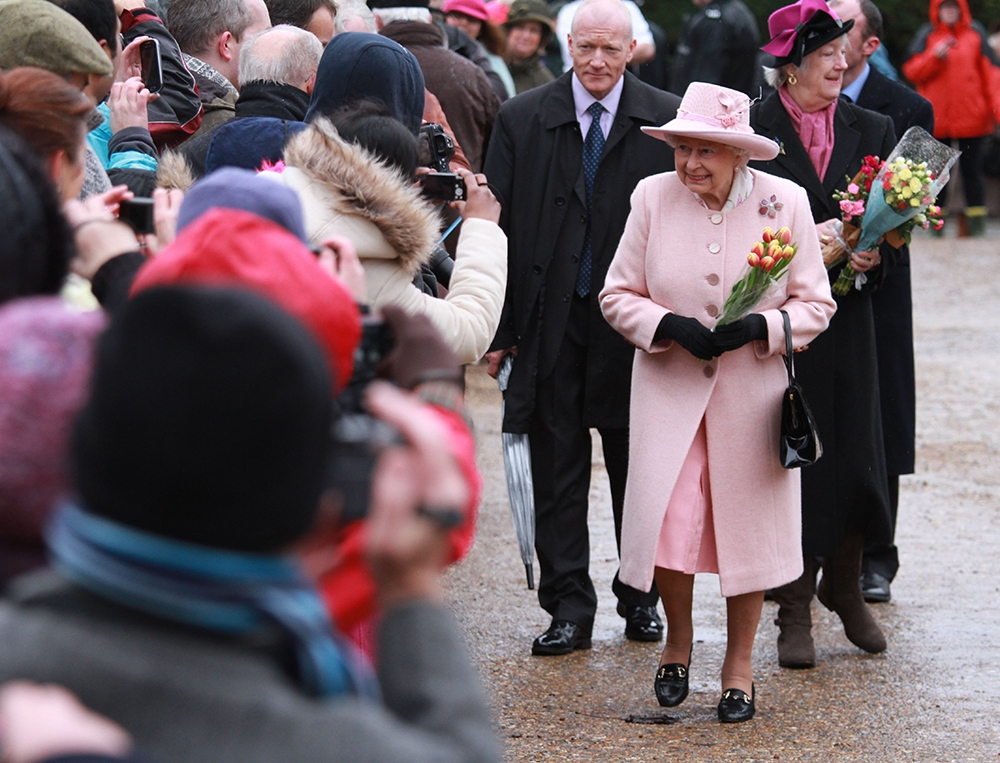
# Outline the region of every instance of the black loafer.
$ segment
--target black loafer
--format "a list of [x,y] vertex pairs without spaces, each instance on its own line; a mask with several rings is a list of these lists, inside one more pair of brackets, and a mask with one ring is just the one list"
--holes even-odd
[[656,642],[663,638],[664,627],[655,606],[625,606],[619,605],[619,615],[623,613],[620,610],[624,609],[623,616],[626,620],[625,637],[631,640],[645,642]]
[[589,633],[585,633],[577,624],[567,620],[553,620],[548,629],[533,641],[532,650],[532,655],[564,655],[579,649],[591,649],[591,637]]
[[755,689],[752,685],[752,696],[748,696],[744,691],[737,689],[728,689],[724,691],[718,706],[718,720],[723,723],[738,723],[748,721],[755,716]]
[[881,574],[873,572],[862,572],[860,582],[862,594],[865,602],[872,603],[888,603],[891,599],[890,581]]
[[681,704],[689,694],[689,678],[688,667],[679,663],[662,664],[657,671],[654,683],[654,688],[659,705],[663,707],[675,707]]

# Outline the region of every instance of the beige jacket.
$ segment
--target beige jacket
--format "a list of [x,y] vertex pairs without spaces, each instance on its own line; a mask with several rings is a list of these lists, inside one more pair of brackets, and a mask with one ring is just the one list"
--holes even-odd
[[414,276],[429,257],[440,235],[440,221],[433,207],[395,171],[384,166],[364,150],[341,139],[328,123],[321,119],[290,140],[285,151],[286,169],[280,174],[266,173],[296,191],[302,202],[307,234],[314,244],[332,235],[342,235],[353,241],[365,270],[369,303],[374,312],[387,304],[397,304],[411,314],[425,313],[464,363],[476,362],[485,354],[498,326],[505,293],[507,269],[507,239],[498,224],[474,218],[464,221],[456,252],[456,260],[447,297],[441,300],[421,292],[413,283]]

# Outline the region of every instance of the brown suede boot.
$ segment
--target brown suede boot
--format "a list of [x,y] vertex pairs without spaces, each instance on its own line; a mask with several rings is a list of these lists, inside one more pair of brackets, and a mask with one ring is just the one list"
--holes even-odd
[[778,616],[774,623],[781,628],[777,642],[779,665],[788,668],[813,668],[816,662],[815,649],[811,633],[811,614],[810,609],[815,587],[815,572],[812,558],[808,557],[804,559],[804,572],[800,578],[792,582],[772,590],[772,597],[779,605]]
[[863,534],[845,536],[835,556],[827,559],[823,565],[823,576],[816,592],[821,603],[840,617],[844,626],[846,636],[853,644],[870,653],[879,653],[887,648],[886,639],[864,601],[860,587],[860,577],[864,539]]

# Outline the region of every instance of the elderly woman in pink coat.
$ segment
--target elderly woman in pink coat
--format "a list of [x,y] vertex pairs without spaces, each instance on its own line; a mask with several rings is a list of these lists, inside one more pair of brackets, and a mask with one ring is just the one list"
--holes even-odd
[[[801,349],[826,328],[835,310],[805,190],[792,182],[747,168],[748,159],[772,159],[780,148],[771,140],[755,134],[748,124],[749,100],[743,93],[704,83],[691,83],[675,118],[661,127],[642,130],[674,146],[676,170],[640,181],[631,199],[632,211],[599,300],[608,322],[636,346],[632,378],[629,469],[622,534],[621,581],[646,591],[656,579],[669,628],[654,686],[659,704],[672,708],[686,699],[693,638],[692,595],[695,572],[717,572],[727,604],[728,638],[718,715],[721,722],[746,722],[755,712],[751,654],[766,589],[794,580],[802,573],[799,473],[781,468],[778,451],[781,397],[787,382],[782,356],[785,346],[782,310],[789,314],[793,347]],[[747,317],[712,331],[733,285],[746,273],[748,255],[767,227],[777,230],[787,225],[799,249],[785,273]]]

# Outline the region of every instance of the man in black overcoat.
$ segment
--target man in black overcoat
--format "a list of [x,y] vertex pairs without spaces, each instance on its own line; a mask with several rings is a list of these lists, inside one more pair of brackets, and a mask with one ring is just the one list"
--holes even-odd
[[[591,427],[600,431],[611,488],[616,534],[619,538],[627,468],[630,380],[634,349],[606,323],[596,302],[630,210],[628,200],[639,179],[674,168],[670,147],[641,133],[641,125],[661,125],[675,116],[679,98],[646,85],[625,70],[635,46],[628,10],[617,0],[586,0],[575,16],[570,42],[575,67],[556,81],[517,96],[501,108],[486,157],[485,172],[503,208],[501,223],[509,238],[508,288],[501,323],[488,356],[492,374],[505,354],[516,353],[505,401],[504,431],[529,434],[536,504],[536,549],[540,562],[539,602],[552,617],[550,628],[533,642],[533,654],[563,654],[590,646],[597,598],[589,573],[588,499],[591,469]],[[663,628],[656,611],[657,591],[640,592],[620,584],[616,577],[613,587],[630,639],[659,641]]]
[[682,97],[691,81],[708,82],[739,90],[753,97],[757,95],[755,88],[757,77],[756,62],[759,44],[759,32],[756,18],[742,0],[692,0],[699,9],[692,14],[686,15],[675,58],[671,90]]
[[[915,428],[915,389],[909,247],[903,247],[877,290],[872,293],[872,307],[874,315],[884,441],[891,507],[892,531],[894,536],[899,496],[899,476],[914,472]],[[879,48],[882,31],[882,14],[871,0],[833,0],[831,6],[843,20],[852,19],[856,22],[848,35],[847,70],[844,74],[842,94],[861,106],[890,117],[898,139],[911,127],[918,126],[933,135],[934,114],[931,103],[911,89],[886,77],[868,63],[868,58]],[[899,568],[897,546],[890,544],[867,544],[862,569],[862,592],[868,602],[885,602],[891,599],[890,584]]]

